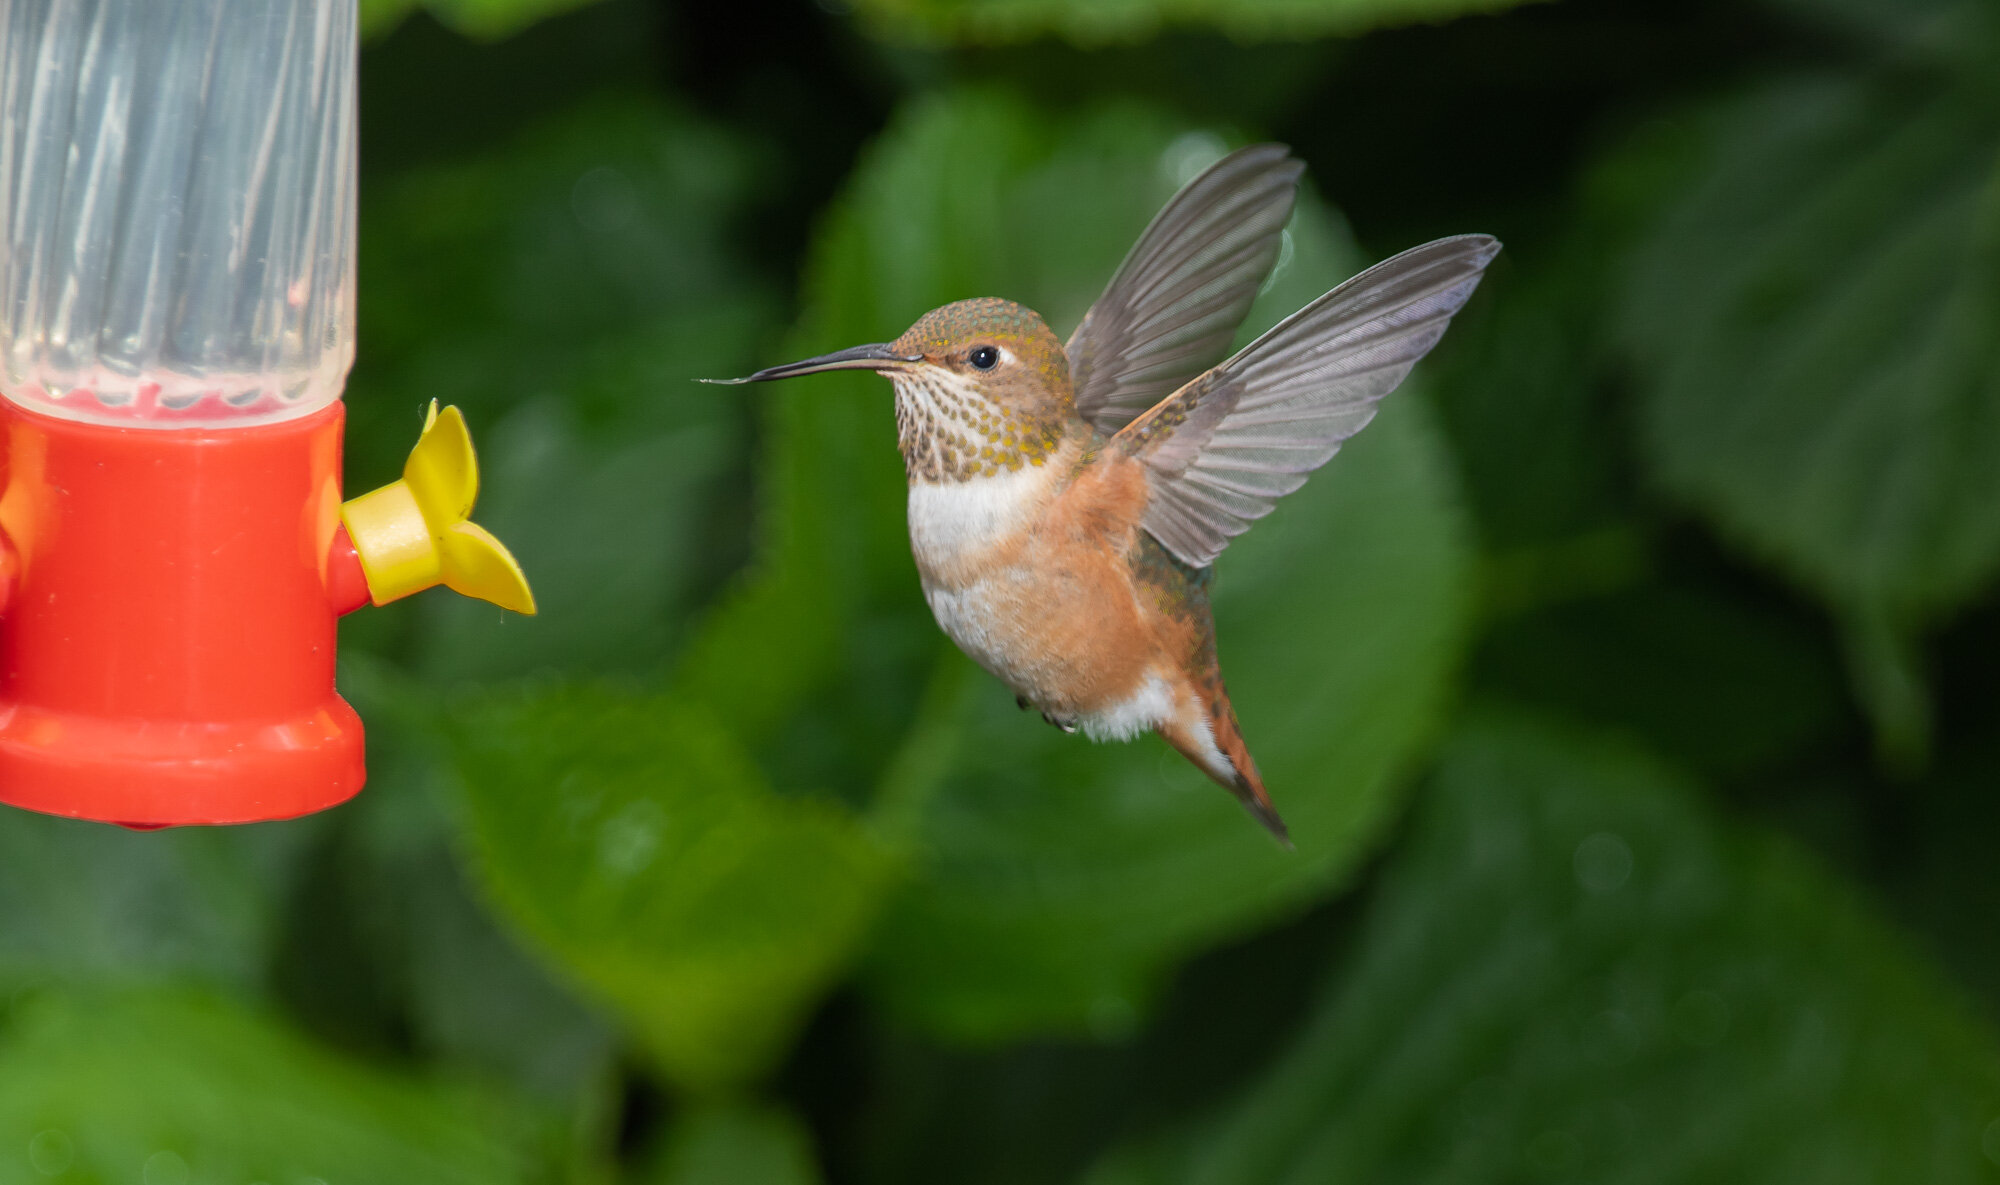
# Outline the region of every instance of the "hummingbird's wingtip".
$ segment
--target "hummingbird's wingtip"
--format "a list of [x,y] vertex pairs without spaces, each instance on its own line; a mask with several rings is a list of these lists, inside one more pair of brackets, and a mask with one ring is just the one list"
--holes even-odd
[[1494,235],[1483,233],[1475,233],[1461,236],[1480,258],[1482,266],[1496,257],[1504,249],[1504,244]]

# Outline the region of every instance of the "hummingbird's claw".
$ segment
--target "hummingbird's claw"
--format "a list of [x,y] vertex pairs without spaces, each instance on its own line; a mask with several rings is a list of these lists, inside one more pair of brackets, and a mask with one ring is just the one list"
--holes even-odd
[[1067,734],[1076,733],[1078,725],[1074,718],[1060,716],[1044,711],[1042,715],[1045,721]]
[[1021,710],[1027,710],[1032,706],[1024,696],[1017,694],[1016,699],[1017,707]]

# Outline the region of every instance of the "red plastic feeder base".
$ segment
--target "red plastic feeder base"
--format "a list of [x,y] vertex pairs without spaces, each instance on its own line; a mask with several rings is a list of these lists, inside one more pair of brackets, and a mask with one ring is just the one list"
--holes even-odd
[[0,703],[0,802],[43,813],[115,823],[136,828],[256,822],[296,817],[336,805],[357,794],[364,782],[362,725],[355,711],[337,695],[330,695],[324,708],[290,720],[217,724],[111,719],[47,711],[15,703]]
[[83,424],[36,414],[0,399],[0,532],[0,802],[56,815],[145,827],[249,822],[293,817],[345,802],[364,784],[363,727],[333,687],[337,611],[352,576],[330,557],[339,523],[342,410],[339,404],[290,422],[233,429],[142,429]]

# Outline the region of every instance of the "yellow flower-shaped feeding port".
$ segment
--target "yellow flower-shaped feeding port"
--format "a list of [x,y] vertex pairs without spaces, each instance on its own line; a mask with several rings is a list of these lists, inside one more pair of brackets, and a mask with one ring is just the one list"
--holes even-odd
[[343,503],[342,520],[361,562],[372,603],[378,606],[441,583],[454,591],[527,615],[535,612],[533,596],[518,562],[494,536],[468,519],[478,495],[477,460],[462,413],[454,405],[441,410],[432,401],[423,432],[406,462],[401,479]]

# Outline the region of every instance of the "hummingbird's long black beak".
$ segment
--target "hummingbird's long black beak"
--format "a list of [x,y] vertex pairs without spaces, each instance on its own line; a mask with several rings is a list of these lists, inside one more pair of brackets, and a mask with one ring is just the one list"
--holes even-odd
[[923,355],[905,355],[895,353],[890,345],[880,343],[859,346],[795,362],[767,368],[742,378],[701,381],[719,384],[738,384],[769,381],[834,370],[863,369],[880,371],[895,369],[922,361]]

